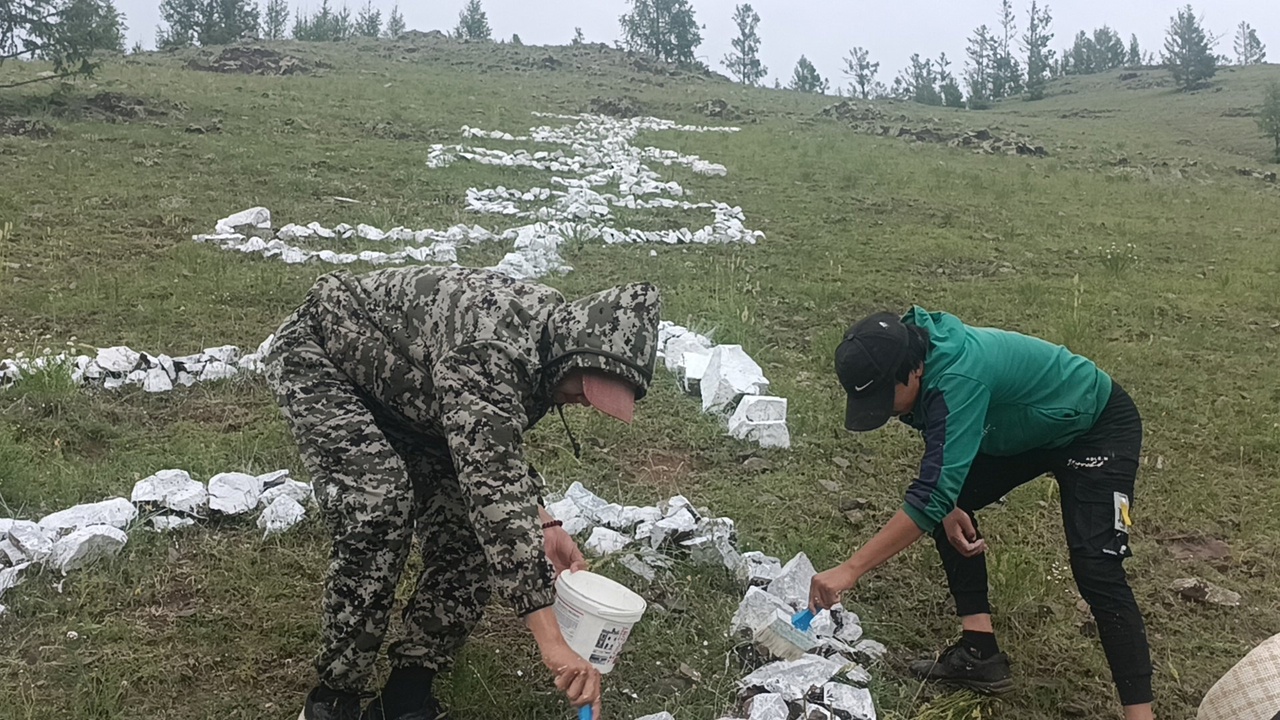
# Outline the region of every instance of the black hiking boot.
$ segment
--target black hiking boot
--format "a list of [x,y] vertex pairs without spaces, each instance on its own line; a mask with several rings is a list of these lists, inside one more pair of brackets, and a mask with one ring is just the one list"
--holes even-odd
[[300,714],[298,720],[359,720],[361,696],[357,694],[335,691],[323,686],[317,686],[311,690],[306,699],[303,710]]
[[925,660],[913,662],[910,666],[911,673],[919,678],[960,686],[983,694],[994,695],[1005,693],[1014,687],[1008,657],[1003,651],[986,659],[980,659],[961,644],[956,644],[944,650],[936,660]]
[[422,668],[394,669],[381,692],[376,696],[361,715],[359,720],[449,720],[449,716],[435,698],[433,689],[434,673]]

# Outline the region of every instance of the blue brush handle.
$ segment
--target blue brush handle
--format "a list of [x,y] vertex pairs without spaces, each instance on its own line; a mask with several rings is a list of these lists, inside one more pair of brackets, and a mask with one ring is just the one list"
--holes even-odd
[[578,712],[578,720],[593,720],[593,709],[591,705],[583,705]]
[[791,620],[793,627],[803,632],[808,632],[810,628],[811,623],[814,618],[814,613],[810,610],[806,609],[793,615]]

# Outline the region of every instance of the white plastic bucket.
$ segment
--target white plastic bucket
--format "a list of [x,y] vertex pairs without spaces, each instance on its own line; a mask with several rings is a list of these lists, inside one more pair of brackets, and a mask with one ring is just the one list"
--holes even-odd
[[648,605],[643,598],[624,586],[606,577],[586,571],[573,572],[565,571],[556,581],[556,598],[554,610],[563,636],[572,649],[595,666],[602,673],[610,672],[618,659],[634,624],[640,620]]

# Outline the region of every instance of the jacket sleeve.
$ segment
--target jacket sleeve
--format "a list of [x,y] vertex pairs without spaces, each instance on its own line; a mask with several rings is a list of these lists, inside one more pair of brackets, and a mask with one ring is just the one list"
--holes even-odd
[[524,458],[523,440],[526,418],[521,398],[533,388],[513,347],[500,343],[479,343],[460,347],[439,360],[432,369],[443,428],[474,529],[490,565],[492,589],[522,616],[553,604],[552,569],[545,556],[538,509],[541,480]]
[[927,391],[923,399],[926,424],[924,431],[925,447],[918,478],[907,490],[904,510],[923,532],[930,534],[955,507],[971,466],[982,442],[990,393],[984,384],[966,377],[948,376],[940,381],[938,388]]

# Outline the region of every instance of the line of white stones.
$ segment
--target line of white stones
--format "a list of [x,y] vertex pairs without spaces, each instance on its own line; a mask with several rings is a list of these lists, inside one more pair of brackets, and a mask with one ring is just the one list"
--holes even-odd
[[[487,242],[509,243],[513,250],[491,269],[524,280],[572,270],[560,255],[561,246],[570,241],[599,241],[605,244],[695,244],[756,243],[764,234],[747,228],[742,208],[718,202],[691,202],[681,199],[686,191],[677,181],[665,181],[647,163],[686,166],[698,174],[724,176],[728,169],[697,156],[630,144],[641,131],[738,132],[738,128],[691,126],[654,118],[618,119],[593,115],[534,115],[570,122],[564,125],[538,127],[521,136],[463,126],[463,137],[529,141],[569,147],[571,155],[562,150],[509,152],[481,147],[433,145],[428,154],[427,166],[440,169],[462,161],[505,167],[529,167],[553,173],[549,187],[515,190],[502,187],[467,190],[465,205],[468,212],[536,220],[498,233],[475,225],[457,224],[445,230],[397,227],[387,231],[365,224],[325,227],[316,222],[273,229],[269,210],[255,207],[218,221],[213,233],[192,236],[196,241],[296,264],[314,260],[335,265],[365,262],[376,265],[405,263],[456,264],[458,247]],[[655,209],[711,210],[712,222],[696,230],[686,227],[660,231],[616,228],[612,207],[635,211]],[[405,244],[397,251],[366,250],[358,252],[302,247],[297,241],[338,241],[354,239]],[[617,185],[617,194],[596,190],[609,185]]]

